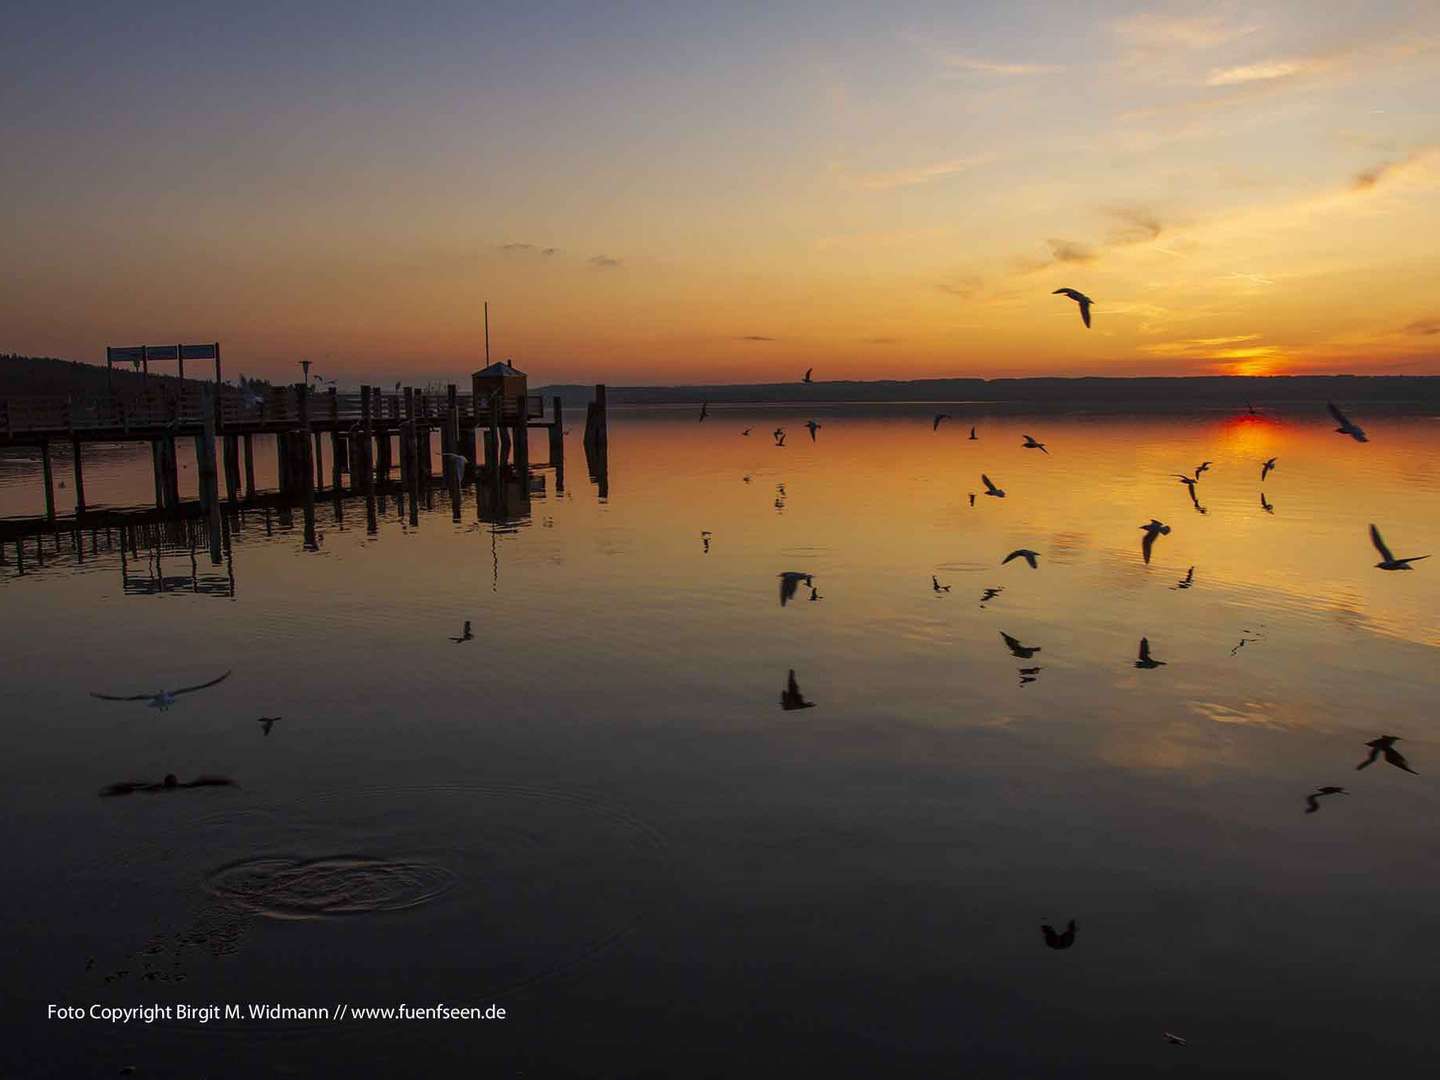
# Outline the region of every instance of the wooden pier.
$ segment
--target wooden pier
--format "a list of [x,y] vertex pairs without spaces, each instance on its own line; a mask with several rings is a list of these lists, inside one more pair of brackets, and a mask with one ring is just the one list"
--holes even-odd
[[[208,383],[184,385],[182,391],[82,401],[53,397],[0,399],[0,447],[33,446],[40,450],[47,522],[58,519],[51,454],[67,445],[72,456],[74,509],[77,519],[88,515],[83,456],[84,443],[150,442],[154,469],[154,500],[157,510],[181,510],[176,448],[178,439],[193,438],[199,479],[199,507],[207,513],[257,496],[253,442],[257,436],[275,439],[278,494],[296,501],[311,500],[326,487],[324,443],[330,442],[329,490],[364,494],[386,489],[396,471],[414,506],[418,491],[435,483],[435,442],[438,434],[442,479],[455,489],[481,474],[499,480],[509,473],[529,473],[529,431],[538,428],[548,432],[549,463],[564,466],[564,416],[560,397],[553,397],[548,416],[541,395],[461,392],[452,384],[441,394],[404,386],[391,393],[366,385],[357,393],[317,392],[302,384],[277,388],[262,396]],[[593,454],[604,454],[605,392],[599,385],[586,424],[585,448],[592,476],[606,471]]]

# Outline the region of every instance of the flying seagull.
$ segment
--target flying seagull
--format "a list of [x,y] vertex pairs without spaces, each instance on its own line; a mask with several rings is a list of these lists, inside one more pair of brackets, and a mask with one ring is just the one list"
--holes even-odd
[[1038,568],[1037,560],[1040,554],[1030,549],[1016,549],[1007,555],[1002,561],[1002,566],[1017,558],[1023,558],[1033,570]]
[[1023,645],[1019,640],[1002,631],[1000,634],[1010,652],[1016,657],[1022,659],[1030,659],[1041,650],[1041,646],[1032,647]]
[[703,550],[705,554],[709,554],[712,534],[709,530],[702,530],[700,535],[702,540]]
[[1307,814],[1316,812],[1319,808],[1318,799],[1325,796],[1337,794],[1348,794],[1342,787],[1334,786],[1324,786],[1319,788],[1314,792],[1306,796]]
[[780,695],[780,702],[784,710],[789,711],[815,707],[816,703],[805,699],[798,686],[794,669],[789,669],[787,685]]
[[823,425],[819,425],[812,417],[805,425],[809,430],[812,442],[816,442],[816,431]]
[[1168,535],[1171,531],[1170,527],[1153,518],[1150,522],[1139,527],[1146,534],[1142,541],[1142,554],[1144,562],[1148,565],[1150,561],[1152,550],[1157,537],[1161,535]]
[[1204,460],[1195,470],[1194,475],[1197,482],[1203,472],[1208,471],[1213,462],[1209,460]]
[[1154,659],[1151,654],[1148,637],[1141,637],[1139,645],[1138,658],[1133,666],[1140,669],[1153,669],[1159,666],[1165,666],[1166,662]]
[[1260,475],[1260,479],[1263,484],[1270,471],[1275,469],[1277,461],[1277,457],[1271,457],[1262,463],[1262,470]]
[[1049,947],[1053,949],[1068,949],[1074,944],[1077,927],[1075,920],[1070,919],[1064,932],[1058,932],[1048,924],[1041,927],[1045,943]]
[[952,589],[950,585],[942,585],[938,582],[938,578],[934,575],[932,575],[932,590],[937,593],[942,592],[948,592]]
[[776,446],[783,447],[785,439],[785,431],[781,428],[776,428],[772,434]]
[[1162,1032],[1162,1036],[1166,1042],[1174,1045],[1183,1047],[1188,1045],[1188,1040],[1181,1036],[1168,1032]]
[[741,432],[742,436],[748,437],[751,433],[751,428],[748,427]]
[[806,384],[809,384],[813,382],[813,367],[807,369],[803,377],[802,382]]
[[95,698],[110,701],[145,701],[148,706],[164,711],[176,703],[176,699],[181,695],[212,687],[228,678],[232,671],[228,671],[218,677],[204,683],[172,690],[163,690],[153,693],[143,693],[132,695],[110,695],[93,692],[89,695]]
[[1032,435],[1026,434],[1022,437],[1024,438],[1023,448],[1032,449],[1039,449],[1048,455],[1048,451],[1045,445],[1035,440]]
[[274,724],[282,718],[281,717],[258,717],[256,722],[261,725],[265,736],[269,735]]
[[932,427],[932,431],[936,431],[943,420],[950,419],[950,415],[941,413],[935,415]]
[[1091,325],[1091,316],[1090,311],[1093,300],[1077,290],[1070,288],[1061,288],[1053,291],[1052,295],[1064,295],[1073,300],[1079,305],[1080,314],[1084,324],[1088,329]]
[[1332,403],[1327,402],[1327,408],[1339,426],[1333,430],[1338,433],[1352,437],[1356,442],[1368,442],[1366,434],[1360,427],[1352,422]]
[[697,422],[703,422],[706,418],[708,414],[708,401],[702,403],[702,408]]
[[457,637],[451,637],[450,640],[455,643],[460,643],[467,642],[473,639],[473,634],[470,620],[465,620],[462,635]]
[[1174,474],[1178,482],[1186,486],[1190,489],[1192,496],[1194,493],[1194,489],[1197,483],[1197,480],[1187,475],[1181,474]]
[[780,582],[780,603],[783,608],[794,597],[799,585],[802,581],[813,588],[812,574],[808,572],[786,571],[777,575]]
[[1408,564],[1430,557],[1429,555],[1396,558],[1385,543],[1376,526],[1372,523],[1369,528],[1372,542],[1382,557],[1382,561],[1374,565],[1382,570],[1393,571],[1414,569]]
[[1365,743],[1371,749],[1367,758],[1356,766],[1356,770],[1363,770],[1383,755],[1387,763],[1410,773],[1418,775],[1401,753],[1394,749],[1394,745],[1401,737],[1385,735]]
[[989,479],[987,475],[982,474],[981,478],[986,489],[984,493],[986,495],[1000,498],[1004,498],[1006,494],[1004,490],[999,488]]

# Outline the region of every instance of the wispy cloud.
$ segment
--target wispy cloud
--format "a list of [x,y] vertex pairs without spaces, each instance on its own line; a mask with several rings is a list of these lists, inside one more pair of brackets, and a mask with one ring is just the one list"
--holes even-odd
[[890,345],[899,343],[899,339],[894,337],[870,337],[861,339],[863,344],[872,345]]
[[1398,179],[1409,173],[1422,171],[1433,161],[1440,158],[1440,146],[1428,146],[1418,149],[1400,160],[1384,162],[1357,174],[1352,181],[1351,190],[1357,192],[1369,191],[1384,183]]
[[1219,17],[1203,16],[1174,16],[1156,12],[1145,12],[1116,21],[1112,26],[1114,32],[1133,44],[1146,47],[1202,49],[1224,44],[1255,32],[1259,28],[1253,24],[1232,22]]
[[1206,85],[1214,87],[1229,86],[1293,78],[1294,76],[1321,71],[1332,65],[1332,61],[1316,57],[1306,58],[1268,60],[1256,63],[1213,70],[1205,81]]
[[1430,336],[1440,334],[1440,317],[1431,317],[1417,320],[1407,325],[1404,329],[1404,333],[1426,336]]
[[1145,206],[1136,204],[1118,204],[1106,208],[1105,213],[1117,223],[1108,237],[1111,244],[1134,244],[1155,240],[1163,233],[1165,226],[1157,212]]
[[1080,242],[1057,238],[1052,238],[1047,241],[1054,261],[1064,263],[1087,263],[1093,261],[1098,257],[1096,251],[1091,247]]
[[612,269],[620,267],[623,264],[621,259],[602,254],[593,256],[587,261],[592,268],[601,269]]
[[972,157],[948,160],[927,165],[893,170],[865,173],[855,177],[855,183],[865,190],[886,190],[929,183],[957,175],[992,160],[992,155],[979,155]]
[[1011,76],[1025,76],[1055,73],[1065,70],[1063,66],[1050,64],[1003,62],[986,60],[968,57],[948,57],[944,60],[948,77],[961,73],[976,73]]
[[982,279],[975,277],[962,277],[949,282],[937,283],[936,288],[946,294],[962,298],[969,298],[973,296],[979,291],[983,284]]
[[560,249],[556,247],[549,247],[541,248],[534,244],[526,242],[512,242],[499,245],[501,251],[518,254],[531,253],[536,253],[542,256],[552,256],[558,253]]
[[745,335],[738,338],[737,340],[749,342],[775,342],[777,339],[773,337],[760,335]]

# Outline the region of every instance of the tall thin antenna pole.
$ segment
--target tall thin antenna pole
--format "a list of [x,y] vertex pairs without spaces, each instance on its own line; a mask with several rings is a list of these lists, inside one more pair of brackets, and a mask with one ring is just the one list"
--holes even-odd
[[486,365],[488,366],[490,362],[489,331],[488,330],[488,300],[484,304],[484,321],[485,343],[485,355]]

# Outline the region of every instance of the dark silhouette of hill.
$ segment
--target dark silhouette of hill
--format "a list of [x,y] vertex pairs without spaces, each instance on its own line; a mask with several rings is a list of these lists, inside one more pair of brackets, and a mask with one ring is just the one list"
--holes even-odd
[[[0,354],[0,397],[39,396],[66,396],[82,399],[104,396],[108,387],[106,367],[100,365],[47,357],[33,357],[14,354]],[[140,395],[142,387],[142,376],[127,364],[123,368],[118,364],[113,371],[114,394],[124,397]],[[181,382],[177,377],[152,371],[148,375],[150,391],[177,391]],[[193,375],[184,381],[191,385],[210,381],[211,366],[208,361],[194,361]]]

